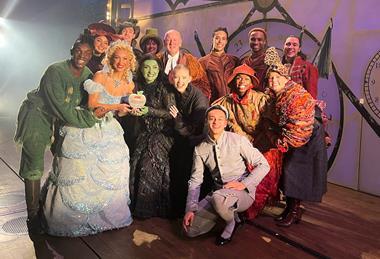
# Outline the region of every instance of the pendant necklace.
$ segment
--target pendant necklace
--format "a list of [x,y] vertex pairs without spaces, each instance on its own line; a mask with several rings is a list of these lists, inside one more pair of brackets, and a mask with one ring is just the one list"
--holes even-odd
[[114,79],[113,77],[114,83],[114,87],[117,88],[121,85],[122,81],[123,80]]

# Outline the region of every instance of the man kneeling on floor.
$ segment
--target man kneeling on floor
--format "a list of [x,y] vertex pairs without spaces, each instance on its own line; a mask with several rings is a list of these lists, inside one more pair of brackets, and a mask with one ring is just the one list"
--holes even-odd
[[[192,174],[189,183],[186,209],[186,213],[183,220],[183,225],[186,235],[190,237],[195,237],[208,232],[213,228],[220,217],[227,223],[221,235],[216,238],[216,245],[223,245],[231,241],[232,236],[235,226],[238,221],[237,213],[247,210],[254,201],[255,195],[256,187],[269,171],[269,166],[267,161],[261,153],[243,136],[230,132],[224,130],[227,125],[228,112],[223,106],[215,105],[207,109],[206,114],[208,126],[208,136],[194,149]],[[200,188],[203,181],[204,166],[208,168],[213,180],[213,192],[199,202]],[[253,170],[248,173],[247,165],[253,166]]]

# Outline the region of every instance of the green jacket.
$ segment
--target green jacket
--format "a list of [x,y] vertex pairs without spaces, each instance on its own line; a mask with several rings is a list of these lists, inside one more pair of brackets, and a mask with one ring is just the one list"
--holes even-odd
[[79,78],[74,77],[70,70],[69,66],[70,60],[67,60],[53,64],[48,67],[41,80],[38,88],[28,93],[20,108],[17,121],[17,127],[15,137],[15,141],[21,143],[28,141],[38,141],[42,144],[50,145],[52,138],[54,129],[54,125],[68,125],[80,128],[85,128],[92,127],[97,121],[91,111],[79,107],[84,94],[84,90],[82,86],[83,82],[93,74],[86,66]]

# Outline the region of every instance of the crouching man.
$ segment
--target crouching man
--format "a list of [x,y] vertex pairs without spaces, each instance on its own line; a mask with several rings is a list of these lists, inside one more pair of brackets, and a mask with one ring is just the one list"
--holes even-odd
[[[194,237],[209,232],[215,225],[220,216],[226,223],[224,230],[221,235],[216,238],[216,245],[223,245],[231,241],[232,236],[235,226],[238,212],[246,211],[254,202],[256,187],[269,171],[269,166],[267,161],[261,153],[255,148],[251,144],[246,137],[230,132],[224,130],[227,125],[228,111],[223,107],[219,105],[213,105],[206,112],[206,117],[208,125],[208,137],[194,149],[192,174],[189,183],[186,209],[186,213],[183,220],[183,225],[186,235],[190,237]],[[213,180],[213,192],[198,203],[205,165],[208,168]],[[247,165],[254,168],[251,172],[248,172]]]

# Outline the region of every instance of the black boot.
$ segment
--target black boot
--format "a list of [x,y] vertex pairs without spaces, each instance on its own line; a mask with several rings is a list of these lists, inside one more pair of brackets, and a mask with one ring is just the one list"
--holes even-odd
[[300,200],[292,198],[293,199],[292,204],[292,208],[291,206],[290,211],[288,214],[286,218],[279,222],[275,224],[282,227],[288,227],[295,223],[297,224],[298,223],[301,221],[303,211],[302,210],[300,206]]
[[223,246],[231,242],[233,236],[238,228],[241,224],[235,221],[235,225],[230,237],[228,238],[223,238],[222,235],[218,236],[217,237],[215,241],[215,244],[218,246]]
[[27,216],[28,214],[27,223],[29,233],[34,234],[41,234],[42,232],[39,215],[40,201],[39,202],[40,196],[40,180],[31,180],[25,179],[25,196],[27,208]]
[[286,206],[283,212],[278,216],[273,219],[276,221],[281,221],[285,219],[289,213],[290,211],[290,209],[293,205],[292,206],[293,200],[292,198],[286,198]]

